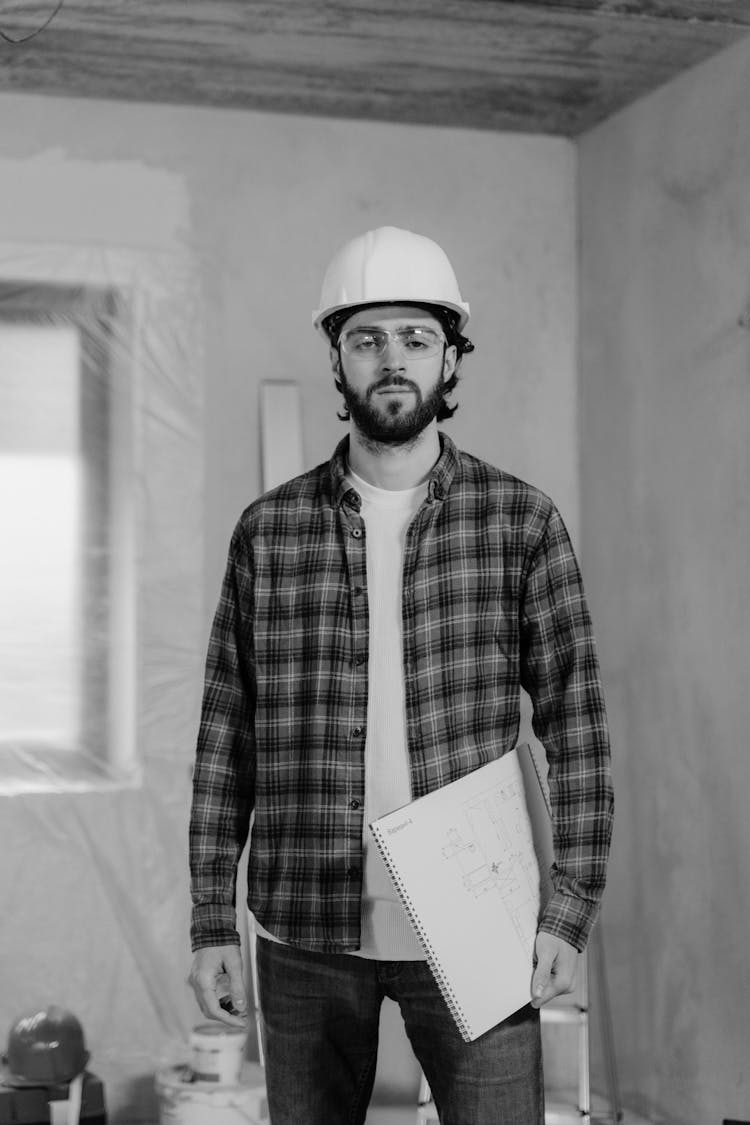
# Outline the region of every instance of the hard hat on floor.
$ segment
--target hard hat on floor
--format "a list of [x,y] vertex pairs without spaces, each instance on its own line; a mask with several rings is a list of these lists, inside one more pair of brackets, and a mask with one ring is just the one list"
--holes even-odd
[[25,1014],[16,1019],[10,1028],[2,1075],[3,1084],[13,1086],[45,1086],[69,1082],[84,1071],[89,1059],[89,1053],[86,1049],[82,1024],[72,1012],[55,1004],[39,1010]]

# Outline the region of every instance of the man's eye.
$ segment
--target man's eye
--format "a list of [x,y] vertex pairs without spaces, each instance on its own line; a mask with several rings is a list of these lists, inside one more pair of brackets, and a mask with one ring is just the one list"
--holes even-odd
[[414,351],[423,350],[427,345],[425,340],[417,337],[408,337],[402,342],[405,348],[410,351]]
[[374,350],[377,346],[377,342],[374,336],[360,336],[355,343],[355,347],[360,351]]

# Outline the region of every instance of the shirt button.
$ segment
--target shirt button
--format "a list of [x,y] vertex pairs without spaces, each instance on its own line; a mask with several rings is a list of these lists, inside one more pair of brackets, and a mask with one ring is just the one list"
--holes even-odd
[[359,655],[354,658],[352,662],[354,666],[359,666],[364,664],[366,659],[364,655]]
[[347,875],[349,878],[356,879],[360,877],[361,873],[361,869],[357,866],[352,866],[347,869]]
[[364,592],[363,586],[355,586],[353,589],[353,596],[361,596]]
[[352,736],[359,737],[364,733],[364,729],[361,725],[356,727],[351,731]]
[[358,539],[362,537],[362,530],[359,528],[353,528],[351,532],[352,537]]
[[361,803],[359,800],[355,798],[350,801],[350,807],[354,810],[360,809]]

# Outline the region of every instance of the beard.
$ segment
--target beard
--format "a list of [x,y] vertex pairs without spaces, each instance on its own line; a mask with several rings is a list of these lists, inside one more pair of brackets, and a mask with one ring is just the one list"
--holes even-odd
[[[344,371],[340,369],[338,375],[341,390],[347,410],[358,429],[370,441],[388,445],[400,445],[414,440],[437,416],[444,401],[444,383],[441,373],[424,398],[417,384],[405,378],[388,376],[373,384],[363,395],[355,391],[347,381]],[[390,386],[402,386],[412,391],[411,400],[414,405],[407,405],[404,399],[394,397],[380,400],[375,397],[380,390]]]

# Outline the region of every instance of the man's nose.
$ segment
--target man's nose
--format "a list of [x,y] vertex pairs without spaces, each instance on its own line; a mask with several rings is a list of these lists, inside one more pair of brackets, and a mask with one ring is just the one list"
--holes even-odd
[[381,358],[381,367],[384,371],[405,370],[406,365],[403,351],[398,341],[389,336],[385,349]]

